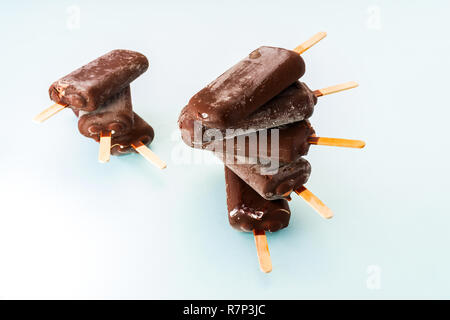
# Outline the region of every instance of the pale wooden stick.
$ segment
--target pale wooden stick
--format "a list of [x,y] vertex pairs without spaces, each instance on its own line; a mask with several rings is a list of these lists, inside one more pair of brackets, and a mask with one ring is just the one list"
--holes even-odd
[[254,236],[257,253],[261,271],[265,273],[268,273],[272,271],[272,265],[270,257],[270,254],[267,241],[267,238],[265,234],[265,231],[258,231],[254,230],[253,232]]
[[146,146],[141,142],[140,141],[136,143],[132,143],[131,146],[141,155],[147,160],[153,164],[160,169],[163,169],[167,167],[166,163],[163,161],[154,153]]
[[310,144],[328,146],[342,147],[353,148],[364,148],[365,146],[365,142],[361,140],[342,139],[340,138],[318,137],[309,137],[308,139],[308,143]]
[[66,106],[58,104],[53,104],[53,105],[44,110],[33,118],[33,121],[37,123],[41,123],[48,119],[60,111],[63,110]]
[[293,51],[298,52],[296,53],[301,54],[310,48],[321,40],[326,37],[327,33],[325,32],[319,32],[309,39],[295,48]]
[[350,89],[357,87],[358,87],[358,83],[354,81],[349,81],[351,82],[348,82],[329,87],[321,89],[315,90],[313,93],[318,97],[326,95],[331,94]]
[[298,195],[304,199],[315,211],[325,219],[329,219],[333,217],[333,213],[332,212],[320,199],[316,197],[313,193],[303,186],[295,191]]
[[102,131],[100,135],[100,144],[98,158],[99,162],[104,163],[109,162],[110,158],[111,146],[111,131]]

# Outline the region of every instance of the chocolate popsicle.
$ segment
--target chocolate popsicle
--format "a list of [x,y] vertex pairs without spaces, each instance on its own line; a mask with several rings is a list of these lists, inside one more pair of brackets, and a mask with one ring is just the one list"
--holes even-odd
[[282,199],[270,201],[263,198],[234,173],[229,168],[225,167],[225,177],[227,197],[228,216],[230,225],[235,229],[246,232],[252,232],[253,230],[274,232],[279,230],[288,226],[291,215],[287,200]]
[[287,164],[279,164],[279,166],[275,168],[270,168],[271,164],[264,165],[258,164],[239,163],[239,159],[233,159],[236,161],[225,161],[226,166],[230,169],[259,194],[264,198],[268,200],[285,199],[289,197],[290,193],[304,185],[308,181],[311,171],[311,166],[308,161],[301,157]]
[[293,51],[280,48],[263,46],[253,51],[245,58],[232,67],[191,98],[185,109],[192,119],[202,121],[209,127],[223,129],[231,127],[238,121],[248,116],[301,77],[305,71],[305,64],[299,54]]
[[117,94],[112,97],[100,108],[92,112],[80,111],[78,112],[79,117],[78,126],[80,133],[87,137],[94,138],[97,142],[100,141],[100,136],[101,132],[106,132],[111,131],[113,137],[117,137],[129,133],[133,126],[134,114],[132,108],[132,102],[130,90],[130,86],[128,86]]
[[140,53],[128,50],[121,50],[117,49],[110,52],[98,58],[84,66],[63,77],[52,84],[49,89],[50,98],[57,103],[77,109],[85,111],[93,111],[101,106],[112,96],[118,93],[144,72],[148,69],[149,64],[147,58]]
[[134,123],[132,128],[130,132],[124,135],[116,137],[112,136],[111,147],[111,155],[123,155],[137,152],[132,145],[137,146],[140,142],[143,144],[148,146],[153,140],[154,136],[154,130],[148,123],[135,113],[134,114]]
[[183,109],[179,118],[179,125],[181,132],[183,141],[189,146],[199,148],[204,147],[214,140],[220,140],[225,138],[229,138],[263,129],[268,129],[307,119],[312,115],[317,99],[316,95],[309,89],[305,83],[297,81],[291,85],[247,117],[239,120],[229,127],[224,129],[210,128],[208,123],[204,121],[200,121],[191,116],[188,106]]
[[[266,162],[275,160],[283,164],[289,163],[302,156],[306,155],[309,152],[310,144],[307,139],[316,133],[308,120],[304,120],[297,122],[266,130],[260,130],[256,132],[231,138],[213,142],[204,148],[216,153],[226,153],[227,155],[243,157],[254,161],[252,162]],[[276,132],[273,130],[278,130],[278,139]]]

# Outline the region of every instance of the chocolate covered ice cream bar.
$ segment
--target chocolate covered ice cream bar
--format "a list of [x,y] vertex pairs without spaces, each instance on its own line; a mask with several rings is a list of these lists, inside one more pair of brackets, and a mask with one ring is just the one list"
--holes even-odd
[[250,187],[232,171],[225,166],[225,177],[227,198],[228,216],[230,225],[235,229],[246,232],[261,231],[265,231],[274,232],[279,230],[288,226],[291,214],[287,200],[282,199],[271,201],[266,200]]
[[183,141],[189,146],[199,148],[203,148],[213,141],[219,140],[253,132],[264,129],[272,128],[307,119],[312,115],[317,98],[313,91],[310,90],[306,84],[297,81],[291,85],[247,117],[238,120],[229,127],[224,129],[220,129],[213,127],[206,121],[196,120],[189,111],[189,106],[184,108],[179,118],[179,125],[181,132]]
[[122,50],[118,49],[110,52],[98,58],[65,76],[52,84],[49,89],[49,94],[51,99],[58,104],[85,111],[93,111],[105,104],[107,100],[128,86],[135,79],[148,69],[149,64],[147,58],[140,53],[128,50]]
[[262,46],[252,52],[246,57],[228,70],[191,98],[184,111],[194,120],[202,120],[207,127],[225,129],[233,126],[240,120],[247,117],[302,76],[305,72],[305,64],[299,54],[293,51],[280,48]]
[[234,159],[234,161],[225,160],[225,164],[229,168],[260,195],[267,200],[288,199],[291,193],[304,185],[308,181],[311,171],[311,166],[308,161],[301,157],[287,164],[280,164],[276,167],[273,163],[265,164],[261,164],[241,163],[241,159]]
[[205,147],[206,149],[216,153],[225,153],[229,156],[235,156],[242,157],[260,162],[274,161],[275,160],[283,164],[287,164],[308,153],[310,146],[309,139],[316,134],[309,121],[305,120],[266,130],[261,130],[252,133],[214,142]]
[[111,98],[100,108],[92,112],[80,111],[78,113],[79,117],[78,126],[80,133],[87,137],[89,137],[99,141],[101,132],[112,132],[112,137],[116,137],[124,135],[130,132],[133,127],[134,115],[132,108],[132,102],[130,90],[130,86],[127,87]]
[[111,155],[122,155],[131,153],[136,152],[136,147],[143,145],[149,145],[153,141],[154,135],[154,131],[152,127],[138,115],[134,112],[134,124],[130,132],[124,135],[117,137],[112,136],[111,145]]

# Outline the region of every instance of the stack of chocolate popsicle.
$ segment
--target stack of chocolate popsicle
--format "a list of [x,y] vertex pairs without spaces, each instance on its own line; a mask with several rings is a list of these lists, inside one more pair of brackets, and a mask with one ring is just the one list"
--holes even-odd
[[325,37],[325,33],[321,32],[293,50],[263,46],[255,50],[191,98],[187,106],[183,109],[179,118],[179,124],[183,141],[189,146],[213,151],[224,161],[229,223],[236,229],[254,233],[260,265],[263,272],[270,272],[272,268],[265,233],[277,231],[288,226],[290,215],[288,201],[291,193],[296,192],[325,218],[332,218],[332,212],[303,185],[308,181],[312,167],[304,157],[308,152],[310,144],[328,145],[361,148],[365,145],[363,141],[343,139],[316,137],[315,132],[308,120],[312,115],[318,97],[356,87],[355,81],[314,91],[310,90],[306,84],[298,81],[305,73],[305,64],[300,54]]
[[71,108],[78,118],[78,128],[81,134],[100,143],[99,156],[99,162],[109,162],[110,154],[119,155],[136,152],[142,155],[153,164],[162,169],[166,167],[165,163],[161,160],[147,147],[152,141],[154,137],[154,132],[152,127],[133,111],[131,96],[130,83],[146,71],[149,65],[147,58],[140,53],[128,50],[113,50],[76,70],[53,83],[49,89],[50,98],[56,103],[35,117],[34,121],[41,123],[58,112],[65,108]]

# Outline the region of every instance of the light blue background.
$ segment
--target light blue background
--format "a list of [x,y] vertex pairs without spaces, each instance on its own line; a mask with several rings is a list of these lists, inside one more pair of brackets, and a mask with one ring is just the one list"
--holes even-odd
[[[27,1],[2,3],[0,13],[2,115],[0,119],[1,154],[0,167],[0,298],[264,298],[283,299],[306,298],[449,298],[450,277],[449,236],[450,211],[449,190],[449,119],[448,84],[450,47],[447,33],[450,27],[448,1],[222,1],[145,2],[136,1],[73,1]],[[205,152],[193,152],[178,140],[177,119],[181,109],[193,94],[259,45],[268,45],[292,48],[319,31],[328,31],[328,37],[303,55],[308,69],[303,79],[314,89],[352,80],[360,82],[359,89],[321,98],[311,121],[319,135],[363,139],[368,143],[363,151],[313,146],[308,157],[314,169],[307,186],[335,211],[334,219],[325,222],[297,196],[290,202],[292,217],[289,228],[268,236],[274,271],[267,275],[259,271],[252,235],[235,231],[228,225],[223,167],[213,163]],[[115,158],[107,165],[97,163],[98,144],[79,135],[73,114],[67,109],[40,126],[31,122],[33,116],[51,103],[46,90],[53,81],[115,47],[142,51],[150,59],[150,70],[132,84],[134,109],[157,130],[151,148],[169,163],[166,171],[159,171],[137,155]],[[366,285],[369,265],[380,267],[380,288],[374,291]],[[70,28],[69,6],[80,7],[80,29]],[[381,30],[373,18],[379,9]],[[186,163],[195,156],[197,163]],[[180,153],[188,158],[180,162]]]

